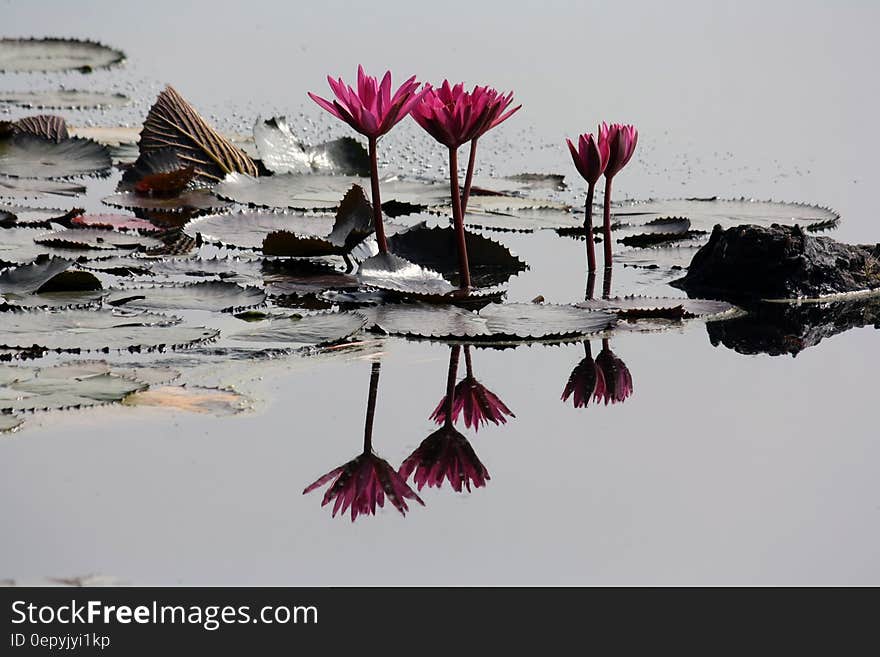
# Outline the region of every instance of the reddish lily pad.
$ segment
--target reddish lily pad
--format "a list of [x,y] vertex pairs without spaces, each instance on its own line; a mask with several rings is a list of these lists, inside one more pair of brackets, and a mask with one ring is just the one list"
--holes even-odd
[[141,154],[133,165],[125,171],[118,187],[118,191],[133,191],[140,195],[155,196],[166,198],[172,198],[177,197],[187,189],[193,181],[196,175],[196,169],[195,165],[184,162],[173,148],[165,148],[146,152]]
[[113,230],[149,232],[156,232],[162,229],[149,221],[135,217],[131,215],[115,214],[85,214],[74,217],[70,222],[73,227],[80,227]]

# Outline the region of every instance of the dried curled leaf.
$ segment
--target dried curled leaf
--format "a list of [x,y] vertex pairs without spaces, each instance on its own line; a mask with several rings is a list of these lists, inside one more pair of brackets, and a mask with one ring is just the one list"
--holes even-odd
[[244,153],[209,126],[193,107],[170,85],[158,97],[145,120],[139,144],[141,154],[172,148],[185,166],[194,166],[197,180],[210,184],[218,182],[226,175],[233,172],[255,176],[259,174],[256,164]]
[[25,134],[29,134],[59,143],[62,141],[70,138],[66,122],[64,118],[56,115],[37,115],[17,120],[11,124],[13,131]]

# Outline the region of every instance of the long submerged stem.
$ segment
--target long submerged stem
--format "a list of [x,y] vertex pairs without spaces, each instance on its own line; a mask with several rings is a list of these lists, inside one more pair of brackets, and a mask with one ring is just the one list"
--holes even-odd
[[[445,402],[445,424],[452,427],[453,421],[454,394],[460,355],[461,345],[455,345],[451,347]],[[468,357],[466,350],[466,358]]]
[[449,147],[449,163],[452,205],[454,225],[457,236],[459,261],[459,275],[460,283],[459,287],[463,290],[468,290],[471,286],[467,249],[458,176],[457,148]]
[[604,222],[603,226],[605,263],[605,267],[609,269],[612,265],[611,238],[611,221],[610,217],[612,182],[612,178],[606,176],[604,196]]
[[364,453],[368,454],[372,452],[372,436],[375,411],[380,370],[381,366],[381,362],[373,362],[372,367],[365,424],[364,443]]
[[388,252],[388,247],[384,229],[379,186],[377,147],[377,138],[373,137],[369,137],[369,151],[371,170],[371,185],[374,225],[379,251],[383,254]]
[[593,231],[593,224],[592,217],[595,186],[595,182],[589,183],[585,205],[585,219],[584,226],[586,233],[586,244],[588,268],[589,273],[595,272],[597,268],[596,263],[595,245]]
[[470,143],[470,148],[465,181],[462,197],[462,215],[465,216],[467,211],[467,206],[471,190],[473,176],[475,165],[477,146],[477,138],[474,138]]

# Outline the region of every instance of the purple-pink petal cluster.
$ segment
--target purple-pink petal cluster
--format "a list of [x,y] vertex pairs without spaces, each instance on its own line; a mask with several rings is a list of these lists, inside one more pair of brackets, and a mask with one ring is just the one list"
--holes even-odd
[[[467,376],[455,386],[453,395],[452,414],[452,422],[457,421],[459,415],[463,413],[466,427],[478,430],[482,424],[492,422],[497,425],[507,423],[507,416],[515,417],[514,413],[508,408],[500,398],[481,384],[473,376]],[[439,424],[446,422],[447,416],[447,400],[445,395],[432,414],[430,418]]]
[[605,170],[605,176],[610,179],[620,171],[630,160],[635,150],[638,139],[638,131],[633,125],[615,124],[607,126],[603,122],[601,129],[607,130],[607,137],[609,149],[608,161]]
[[591,133],[586,133],[579,136],[577,146],[569,139],[566,139],[573,161],[578,171],[588,183],[595,184],[605,171],[609,160],[609,153],[608,128],[603,124],[599,129],[597,138]]
[[594,395],[596,400],[604,397],[606,388],[603,370],[599,368],[594,360],[590,357],[586,357],[575,367],[571,374],[561,397],[562,401],[567,401],[573,394],[573,403],[576,408],[586,407]]
[[479,459],[467,439],[450,424],[446,424],[426,438],[419,446],[402,464],[399,471],[400,476],[405,480],[414,472],[414,483],[420,491],[425,486],[440,488],[445,478],[456,492],[462,492],[464,487],[470,493],[472,484],[475,488],[484,487],[490,478],[488,471]]
[[619,358],[607,347],[603,347],[596,359],[596,366],[601,372],[604,383],[604,390],[596,390],[594,397],[596,401],[604,400],[605,406],[609,403],[621,403],[633,394],[633,385],[631,373],[623,361]]
[[457,148],[465,143],[478,138],[507,119],[514,113],[519,110],[521,105],[505,112],[512,102],[513,96],[512,92],[505,95],[487,86],[475,86],[471,92],[465,91],[463,82],[453,86],[445,79],[440,88],[429,88],[412,109],[411,113],[416,122],[439,142],[450,148]]
[[414,500],[423,505],[425,504],[390,464],[374,454],[366,452],[347,463],[332,470],[304,489],[303,494],[308,493],[332,481],[322,500],[322,507],[335,499],[332,517],[339,512],[343,514],[350,508],[352,522],[360,515],[368,514],[374,515],[377,507],[383,507],[386,495],[394,507],[404,516],[408,509],[405,499]]
[[310,92],[309,96],[319,105],[330,113],[347,123],[358,132],[370,138],[376,138],[386,133],[397,123],[407,116],[422,96],[430,87],[417,91],[420,84],[414,76],[405,81],[392,96],[391,89],[391,72],[387,71],[379,83],[376,77],[366,75],[362,66],[359,65],[357,90],[345,84],[342,78],[334,79],[328,75],[328,81],[336,99],[331,102]]

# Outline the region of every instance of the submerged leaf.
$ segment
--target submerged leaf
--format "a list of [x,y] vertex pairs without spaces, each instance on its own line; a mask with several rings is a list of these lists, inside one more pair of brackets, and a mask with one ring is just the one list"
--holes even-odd
[[257,176],[259,171],[251,159],[208,125],[193,107],[170,85],[160,94],[145,120],[139,143],[140,155],[168,148],[173,149],[184,164],[195,166],[196,179],[209,184],[222,180],[225,175],[234,172]]
[[89,72],[95,69],[109,67],[125,60],[125,54],[120,51],[93,41],[55,38],[26,39],[4,38],[0,40],[0,72],[44,72],[77,70]]

